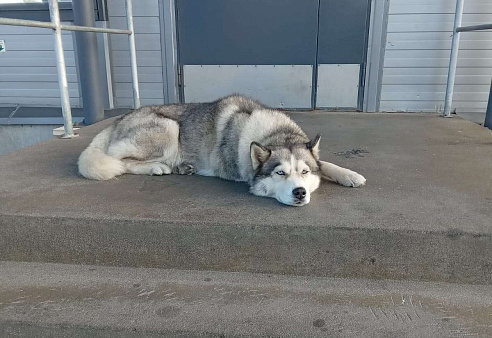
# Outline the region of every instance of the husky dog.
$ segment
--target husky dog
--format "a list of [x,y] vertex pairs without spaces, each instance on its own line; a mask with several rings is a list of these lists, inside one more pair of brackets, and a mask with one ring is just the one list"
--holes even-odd
[[357,187],[365,184],[366,179],[359,174],[319,159],[319,134],[311,141],[297,124],[280,111],[271,109],[254,100],[234,95],[209,103],[185,104],[142,107],[119,118],[110,126],[99,133],[79,157],[78,164],[80,174],[89,179],[106,180],[125,173],[151,175],[172,174],[214,176],[229,180],[249,183],[251,193],[258,196],[272,197],[287,205],[302,206],[310,202],[312,192],[318,188],[322,177],[345,186]]

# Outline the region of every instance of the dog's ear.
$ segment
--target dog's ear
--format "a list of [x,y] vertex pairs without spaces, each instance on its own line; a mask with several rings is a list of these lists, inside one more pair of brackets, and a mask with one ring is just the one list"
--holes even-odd
[[270,158],[271,154],[271,150],[263,146],[256,142],[252,142],[250,146],[250,152],[252,163],[253,169],[256,170],[260,164],[264,163],[265,162]]
[[321,134],[317,134],[314,139],[306,143],[306,147],[312,152],[313,156],[317,159],[319,159],[319,142],[321,138]]

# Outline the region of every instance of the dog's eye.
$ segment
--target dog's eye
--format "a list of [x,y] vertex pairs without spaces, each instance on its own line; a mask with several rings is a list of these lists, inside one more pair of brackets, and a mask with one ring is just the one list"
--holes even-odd
[[307,170],[303,170],[302,173],[304,175],[310,172]]
[[286,175],[285,174],[285,172],[283,171],[277,171],[276,174],[282,176]]

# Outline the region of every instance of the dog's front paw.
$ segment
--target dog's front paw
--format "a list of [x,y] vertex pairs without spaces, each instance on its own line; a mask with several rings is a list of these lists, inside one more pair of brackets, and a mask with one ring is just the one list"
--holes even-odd
[[337,183],[338,183],[344,186],[351,187],[358,187],[362,186],[366,184],[366,179],[361,175],[353,171],[347,170],[347,171],[342,173],[337,179]]
[[171,174],[172,171],[171,170],[167,165],[159,163],[156,163],[151,169],[151,175],[156,175],[158,176]]

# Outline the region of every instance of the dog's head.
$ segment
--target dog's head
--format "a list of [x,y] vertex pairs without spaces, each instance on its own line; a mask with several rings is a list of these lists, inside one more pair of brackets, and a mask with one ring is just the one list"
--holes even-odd
[[256,195],[276,198],[281,203],[294,206],[302,206],[309,203],[311,193],[317,189],[320,183],[321,176],[318,159],[320,135],[318,135],[311,141],[306,143],[291,145],[287,147],[273,147],[269,148],[261,145],[257,142],[253,142],[250,147],[250,151],[252,164],[255,175],[251,184],[251,192]]

